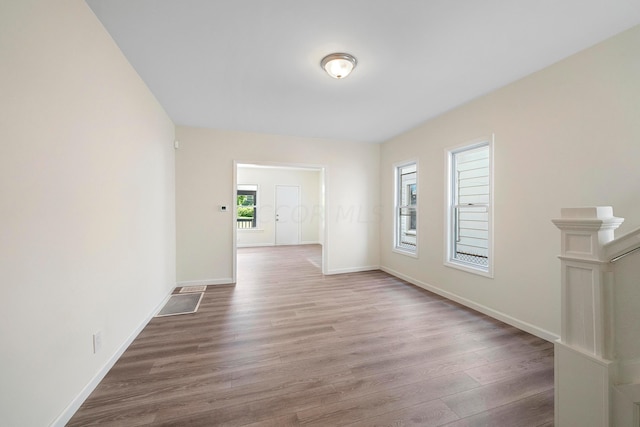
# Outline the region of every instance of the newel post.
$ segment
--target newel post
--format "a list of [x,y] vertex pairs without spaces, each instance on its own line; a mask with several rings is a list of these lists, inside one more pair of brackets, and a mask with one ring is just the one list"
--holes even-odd
[[610,387],[613,376],[612,347],[613,337],[611,303],[612,296],[608,278],[610,263],[604,258],[603,245],[614,239],[614,232],[625,219],[613,217],[613,209],[609,207],[586,207],[582,208],[562,208],[560,218],[552,221],[561,231],[561,337],[555,346],[556,426],[606,427],[611,425],[610,416]]

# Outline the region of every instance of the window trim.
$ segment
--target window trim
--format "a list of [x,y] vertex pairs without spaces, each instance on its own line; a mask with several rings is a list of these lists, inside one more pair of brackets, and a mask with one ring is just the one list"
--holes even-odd
[[[420,222],[418,219],[420,201],[419,192],[419,161],[416,159],[395,163],[393,165],[393,171],[394,181],[393,195],[394,199],[393,204],[393,244],[392,251],[397,253],[415,258],[418,258],[419,243],[418,245]],[[399,184],[399,173],[400,169],[411,165],[415,165],[416,171],[416,205],[405,205],[415,207],[416,217],[416,229],[411,230],[416,237],[416,241],[415,250],[410,250],[399,246],[399,230],[400,226],[398,213],[401,207],[400,203]]]
[[[494,278],[494,173],[494,147],[495,145],[494,134],[486,137],[474,139],[453,147],[446,148],[444,153],[445,157],[446,173],[445,180],[445,207],[444,250],[444,265],[450,267],[478,275],[490,278]],[[455,180],[453,173],[453,159],[455,154],[480,147],[487,146],[489,151],[489,202],[487,207],[488,215],[488,235],[487,250],[488,264],[486,269],[453,258],[452,253],[455,245],[453,241],[454,235],[453,231],[456,224],[453,218],[453,204]]]

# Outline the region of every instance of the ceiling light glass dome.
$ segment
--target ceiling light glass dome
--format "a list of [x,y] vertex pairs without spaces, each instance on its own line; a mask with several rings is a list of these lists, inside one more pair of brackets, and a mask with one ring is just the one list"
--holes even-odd
[[353,70],[357,64],[357,61],[355,57],[346,53],[334,53],[324,57],[321,62],[321,66],[327,73],[330,76],[337,79],[341,79],[347,77]]

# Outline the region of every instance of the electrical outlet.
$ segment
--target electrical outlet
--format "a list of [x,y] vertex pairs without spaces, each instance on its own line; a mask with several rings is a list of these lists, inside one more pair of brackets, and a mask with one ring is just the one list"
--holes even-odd
[[94,354],[99,352],[101,350],[102,346],[102,331],[98,331],[93,334],[93,350]]

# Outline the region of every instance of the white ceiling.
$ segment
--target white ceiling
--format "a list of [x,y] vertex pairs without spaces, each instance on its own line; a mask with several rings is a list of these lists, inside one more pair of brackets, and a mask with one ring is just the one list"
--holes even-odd
[[[452,108],[509,83],[640,23],[640,1],[636,0],[224,0],[86,0],[101,21],[176,124],[230,130],[372,142],[382,142]],[[358,65],[350,77],[336,81],[325,74],[318,63],[326,54],[345,51],[357,57]]]

